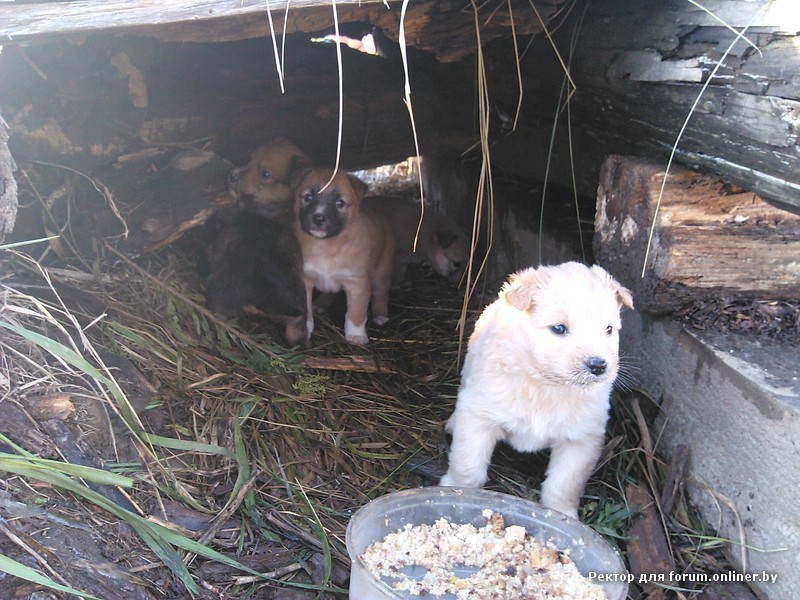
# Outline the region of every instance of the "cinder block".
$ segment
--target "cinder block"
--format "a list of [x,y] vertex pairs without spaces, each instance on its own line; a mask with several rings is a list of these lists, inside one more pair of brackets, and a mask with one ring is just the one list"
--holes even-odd
[[630,312],[625,314],[620,348],[641,370],[637,378],[641,389],[659,403],[663,411],[654,426],[660,451],[668,460],[679,444],[687,445],[691,453],[687,487],[691,501],[706,522],[722,537],[731,540],[728,553],[735,564],[747,574],[775,574],[776,582],[751,581],[758,593],[773,599],[800,598],[800,403],[800,348],[768,347],[744,340],[739,336],[716,334],[703,339],[685,330],[678,322]]

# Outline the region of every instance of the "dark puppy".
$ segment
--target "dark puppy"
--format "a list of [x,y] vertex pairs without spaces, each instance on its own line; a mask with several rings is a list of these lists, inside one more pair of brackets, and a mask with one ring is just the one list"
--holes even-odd
[[312,301],[314,288],[327,294],[344,290],[347,298],[347,310],[345,320],[345,339],[351,343],[366,344],[369,340],[366,329],[368,308],[371,302],[374,322],[379,325],[388,321],[388,302],[395,246],[395,237],[387,220],[374,210],[363,208],[361,201],[367,189],[365,184],[356,177],[338,172],[332,180],[332,169],[307,169],[296,174],[293,192],[296,212],[295,231],[302,250],[307,306],[307,329],[310,337],[314,327]]
[[294,170],[311,167],[310,159],[292,142],[284,138],[279,138],[259,146],[252,154],[250,160],[246,165],[234,169],[229,175],[229,190],[237,199],[240,207],[263,214],[268,217],[287,217],[291,220],[292,214],[290,176]]
[[206,224],[206,232],[210,241],[205,249],[204,276],[207,297],[206,304],[209,309],[227,318],[244,315],[254,316],[285,323],[285,339],[290,346],[303,345],[307,342],[305,289],[303,284],[301,250],[291,226],[255,213],[234,209],[227,209],[215,213]]
[[397,238],[397,245],[392,283],[396,284],[403,280],[408,265],[418,263],[427,263],[440,275],[447,278],[460,278],[469,257],[470,247],[469,237],[454,221],[426,204],[423,214],[420,202],[408,198],[376,196],[365,198],[365,205],[379,212],[388,219]]

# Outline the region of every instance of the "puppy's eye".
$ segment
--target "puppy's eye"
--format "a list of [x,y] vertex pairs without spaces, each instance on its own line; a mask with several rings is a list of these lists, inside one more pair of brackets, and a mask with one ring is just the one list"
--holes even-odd
[[264,180],[268,180],[272,178],[271,172],[264,168],[261,168],[259,174],[261,179]]
[[338,198],[335,204],[338,209],[342,209],[345,208],[346,204],[346,203],[342,198]]
[[313,194],[309,192],[302,195],[301,199],[304,204],[308,204],[312,202],[314,198]]
[[555,334],[561,336],[566,334],[568,330],[566,326],[563,324],[558,323],[550,327],[550,330]]
[[611,335],[613,332],[613,327],[610,325],[608,325],[605,330],[607,335]]

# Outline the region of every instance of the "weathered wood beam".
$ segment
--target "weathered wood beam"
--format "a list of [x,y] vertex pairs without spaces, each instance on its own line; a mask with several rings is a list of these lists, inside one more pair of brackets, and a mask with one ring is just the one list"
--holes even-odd
[[[756,1],[716,0],[701,3],[720,20],[685,0],[642,2],[638,0],[593,0],[588,3],[580,31],[573,41],[574,26],[567,22],[557,33],[558,46],[565,49],[574,44],[570,74],[577,87],[570,101],[572,140],[578,182],[584,193],[593,194],[604,155],[625,154],[661,157],[665,164],[674,147],[679,163],[702,169],[755,192],[768,201],[800,213],[800,73],[800,14],[795,0]],[[537,127],[498,140],[506,158],[523,157],[529,160],[515,169],[543,169],[549,163],[551,176],[564,184],[572,184],[564,109],[553,160],[546,162],[547,145],[557,104],[557,94],[564,76],[562,67],[551,57],[552,51],[540,44],[538,54],[531,54],[524,63],[527,121]],[[513,77],[513,67],[494,61],[494,70],[504,70],[507,79],[492,88],[496,97],[513,106],[515,87],[507,82]],[[747,40],[739,39],[722,21],[739,30],[746,28]],[[533,145],[535,149],[520,148],[518,144]]]
[[[267,5],[275,15],[284,13],[290,3],[292,13],[300,14],[304,9],[326,6],[330,12],[331,2],[316,0],[275,0],[270,3],[260,0],[195,0],[191,2],[176,0],[163,0],[155,3],[145,0],[110,0],[106,2],[91,0],[27,4],[7,3],[0,5],[0,38],[6,42],[38,41],[56,36],[77,35],[135,29],[148,31],[186,23],[191,26],[183,30],[188,32],[192,27],[208,29],[208,25],[217,20],[264,16],[263,23],[257,22],[245,27],[240,37],[231,37],[227,39],[244,39],[257,28],[264,32],[268,31],[267,14]],[[363,6],[368,12],[375,5],[384,6],[381,0],[336,0],[337,7],[349,14],[353,7]],[[290,19],[287,25],[292,26],[297,23],[295,19]],[[232,32],[221,35],[236,35]]]
[[[68,36],[83,36],[93,33],[121,33],[149,36],[165,41],[204,42],[230,41],[301,32],[316,32],[333,26],[333,2],[329,0],[274,0],[268,3],[263,0],[196,0],[189,2],[162,0],[155,5],[149,0],[111,0],[107,2],[80,0],[81,1],[26,4],[0,4],[0,43],[38,42]],[[407,43],[420,49],[433,51],[442,62],[453,61],[474,52],[479,38],[483,44],[497,37],[510,35],[512,21],[517,34],[534,34],[543,30],[539,17],[546,22],[566,0],[536,0],[536,14],[527,0],[514,0],[497,4],[483,3],[473,11],[468,3],[457,0],[429,0],[409,4],[403,22]],[[378,27],[393,40],[398,40],[401,18],[401,1],[392,0],[335,0],[338,22],[367,22]],[[480,37],[476,31],[476,22],[480,23]]]
[[677,167],[666,178],[663,165],[635,158],[614,155],[607,158],[603,165],[598,189],[594,247],[596,260],[632,289],[638,309],[658,313],[674,311],[697,300],[715,297],[770,300],[795,299],[800,295],[800,216],[765,203],[755,194],[728,185],[714,177]]

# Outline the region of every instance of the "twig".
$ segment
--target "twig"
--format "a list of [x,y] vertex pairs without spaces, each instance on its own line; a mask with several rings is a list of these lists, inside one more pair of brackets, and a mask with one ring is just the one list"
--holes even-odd
[[241,585],[260,582],[264,579],[277,579],[291,573],[299,570],[303,568],[303,563],[296,562],[263,574],[257,577],[255,576],[249,576],[235,577],[233,582],[237,585]]
[[346,371],[350,371],[372,373],[395,373],[396,371],[374,357],[366,356],[321,357],[307,356],[300,362],[304,366],[310,368],[323,370]]
[[198,540],[202,544],[206,545],[217,533],[236,511],[240,507],[246,496],[252,488],[260,474],[259,470],[255,469],[253,471],[238,491],[236,495],[231,498],[226,505],[214,518],[211,522],[208,528]]

